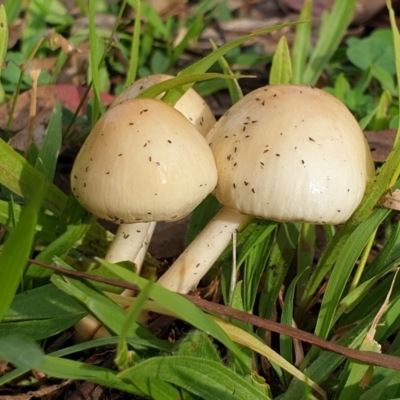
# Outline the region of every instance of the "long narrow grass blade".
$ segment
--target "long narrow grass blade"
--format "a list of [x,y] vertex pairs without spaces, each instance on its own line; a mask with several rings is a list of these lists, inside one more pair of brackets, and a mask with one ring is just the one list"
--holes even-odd
[[50,182],[53,181],[58,157],[62,142],[62,120],[61,105],[59,101],[57,101],[54,107],[45,133],[44,140],[39,152],[35,166],[38,171],[42,173]]
[[304,374],[281,356],[254,336],[231,324],[215,317],[213,318],[235,342],[242,345],[250,348],[254,351],[262,355],[271,361],[277,364],[299,380],[308,384],[322,396],[322,398],[327,399],[326,392]]
[[310,59],[304,72],[303,82],[309,84],[314,85],[322,73],[323,69],[330,59],[339,45],[350,22],[356,5],[356,0],[335,0],[332,10],[327,14],[325,14],[323,18],[318,41]]
[[[224,331],[201,310],[187,300],[183,298],[179,295],[168,290],[156,284],[151,287],[150,297],[157,302],[177,315],[182,319],[190,323],[194,326],[206,332],[211,335],[222,343],[236,356],[238,360],[242,360],[242,355],[236,346],[229,338]],[[122,279],[133,284],[135,284],[142,288],[146,286],[147,282],[148,281],[117,265],[111,264],[104,260],[100,260],[102,264],[113,271],[118,276]],[[244,360],[242,364],[246,365]]]
[[346,284],[357,259],[374,231],[387,215],[389,213],[384,209],[379,209],[355,230],[343,248],[330,277],[324,296],[315,331],[317,335],[323,338],[327,337],[332,326],[334,316]]
[[303,5],[299,18],[299,20],[308,21],[304,23],[296,26],[296,33],[292,48],[293,79],[292,80],[294,84],[299,84],[306,83],[304,80],[304,72],[310,44],[311,33],[311,29],[312,7],[313,0],[306,0]]
[[100,39],[96,33],[95,16],[95,0],[88,0],[89,22],[89,31],[90,53],[90,67],[91,79],[93,90],[92,104],[91,123],[92,127],[94,126],[97,120],[98,116],[100,112],[100,75],[99,71],[101,58],[101,54],[99,54],[99,41]]
[[[4,185],[14,193],[18,195],[26,197],[35,192],[40,185],[43,178],[43,175],[27,162],[24,158],[1,139],[0,140],[0,184]],[[66,202],[67,197],[62,191],[52,184],[49,184],[45,196],[43,206],[59,215]]]
[[0,292],[0,321],[2,320],[5,313],[8,309],[14,297],[23,276],[23,272],[32,249],[37,221],[40,209],[46,189],[45,183],[42,183],[36,190],[30,202],[23,211],[18,224],[15,229],[6,240],[0,255],[0,280],[3,286]]
[[131,48],[130,57],[129,67],[126,79],[126,84],[125,82],[126,87],[133,83],[135,81],[136,77],[139,59],[140,41],[141,19],[141,0],[136,0],[135,9],[136,12],[133,33]]
[[[281,29],[285,27],[295,25],[303,21],[298,22],[290,23],[276,25],[268,28],[253,31],[251,34],[247,35],[223,45],[217,50],[180,72],[179,76],[203,73],[206,71],[216,62],[229,51],[251,39],[258,35],[265,34]],[[174,104],[181,97],[184,92],[190,88],[193,84],[187,84],[179,90],[171,91],[164,96],[164,101],[170,104]]]

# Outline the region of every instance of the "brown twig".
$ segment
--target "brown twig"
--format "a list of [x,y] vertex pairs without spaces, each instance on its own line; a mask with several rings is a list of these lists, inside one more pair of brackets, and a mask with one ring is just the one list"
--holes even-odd
[[[283,334],[299,340],[316,346],[324,350],[336,353],[351,359],[364,363],[400,371],[400,357],[367,351],[362,351],[346,347],[323,339],[311,333],[307,332],[250,314],[219,304],[187,295],[181,295],[185,298],[201,309],[253,325],[279,334]],[[129,289],[137,291],[141,289],[138,286],[122,281],[114,279],[90,274],[83,272],[71,270],[39,262],[30,258],[29,262],[55,271],[61,274],[78,277],[112,285],[126,289]]]

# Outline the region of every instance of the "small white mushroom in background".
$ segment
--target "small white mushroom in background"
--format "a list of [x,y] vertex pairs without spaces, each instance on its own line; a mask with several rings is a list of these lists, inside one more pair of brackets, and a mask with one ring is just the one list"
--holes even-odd
[[224,207],[187,248],[158,282],[171,290],[184,293],[194,289],[222,252],[229,242],[233,231],[242,229],[254,217],[284,222],[305,222],[319,224],[339,224],[345,222],[353,213],[361,201],[368,182],[374,175],[374,166],[367,142],[355,118],[341,102],[326,92],[312,87],[295,85],[278,85],[264,87],[251,92],[233,106],[216,124],[206,137],[214,153],[218,171],[218,183],[215,194]]
[[[178,101],[174,106],[174,108],[181,112],[197,129],[204,136],[208,133],[216,121],[214,116],[210,108],[201,96],[191,87]],[[136,81],[121,93],[114,102],[112,106],[129,99],[135,98],[142,92],[158,83],[174,78],[174,76],[163,74],[155,74],[140,79]],[[161,98],[162,94],[158,97]]]
[[97,216],[121,225],[114,242],[105,258],[113,263],[115,259],[124,260],[120,256],[130,249],[129,237],[142,229],[143,223],[154,221],[175,221],[187,215],[215,188],[217,176],[213,154],[205,139],[183,115],[167,104],[155,99],[131,99],[117,105],[104,114],[96,124],[83,145],[74,163],[71,174],[71,186],[74,194],[82,206]]

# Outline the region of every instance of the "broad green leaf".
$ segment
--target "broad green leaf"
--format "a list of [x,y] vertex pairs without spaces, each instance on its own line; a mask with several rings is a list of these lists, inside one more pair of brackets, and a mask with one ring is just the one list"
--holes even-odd
[[44,353],[37,343],[28,337],[20,335],[11,335],[13,336],[0,337],[0,359],[6,361],[10,362],[16,366],[22,368],[30,369],[42,362],[44,358]]
[[4,3],[5,11],[9,21],[9,23],[13,23],[20,13],[22,6],[23,0],[6,0]]
[[72,327],[88,313],[83,309],[81,312],[73,314],[67,314],[63,316],[37,320],[35,319],[30,319],[25,321],[21,321],[8,323],[0,323],[0,337],[20,334],[25,335],[35,340],[42,340],[63,332]]
[[2,320],[14,297],[23,276],[24,269],[29,258],[34,240],[35,232],[39,212],[46,190],[47,192],[46,184],[42,183],[37,188],[29,204],[23,210],[18,224],[14,230],[7,239],[0,255],[0,280],[3,284],[3,288],[0,292],[0,321]]
[[222,363],[221,359],[216,348],[212,342],[207,334],[198,330],[194,330],[196,331],[189,332],[184,338],[179,345],[177,353],[180,356],[189,356],[213,361]]
[[[154,377],[162,381],[166,381],[183,388],[205,400],[225,399],[223,400],[253,400],[259,398],[262,393],[249,383],[249,382],[218,362],[195,357],[181,356],[174,356],[172,357],[156,357],[143,361],[132,367],[118,374],[118,376],[125,381],[132,382],[138,382]],[[262,397],[267,400],[269,397]]]

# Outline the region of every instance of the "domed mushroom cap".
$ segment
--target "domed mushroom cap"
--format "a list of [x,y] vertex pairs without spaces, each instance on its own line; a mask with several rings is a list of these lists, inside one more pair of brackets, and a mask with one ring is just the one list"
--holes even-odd
[[226,206],[248,215],[281,221],[298,221],[337,224],[347,220],[361,201],[368,181],[374,175],[374,166],[366,140],[354,117],[340,101],[324,91],[306,86],[292,85],[277,85],[264,87],[251,92],[233,106],[217,123],[206,137],[215,155],[218,173],[218,185],[215,192],[218,199]]
[[[216,122],[216,120],[210,108],[201,96],[191,87],[179,100],[174,107],[184,115],[198,130],[204,137]],[[145,90],[154,85],[161,82],[174,78],[173,76],[165,74],[155,74],[140,79],[136,81],[121,93],[114,102],[113,104],[117,104],[128,99],[136,98],[141,93]]]
[[75,161],[71,175],[72,191],[80,203],[88,210],[99,217],[119,223],[127,223],[157,221],[172,221],[183,217],[193,210],[215,187],[217,177],[215,163],[212,152],[204,138],[190,122],[179,112],[162,101],[154,99],[132,99],[119,104],[107,111],[96,124],[81,149]]

